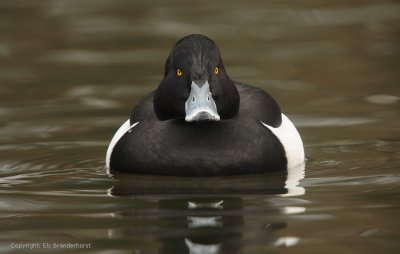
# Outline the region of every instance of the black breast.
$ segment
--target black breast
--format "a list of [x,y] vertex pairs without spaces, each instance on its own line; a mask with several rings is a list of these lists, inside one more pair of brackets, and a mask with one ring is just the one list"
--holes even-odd
[[[151,96],[139,104],[134,110],[131,122],[141,121],[132,130],[124,135],[116,145],[111,156],[111,169],[117,171],[125,171],[137,173],[168,175],[226,175],[249,174],[268,172],[286,169],[287,162],[284,150],[280,142],[273,133],[259,122],[261,121],[275,127],[279,126],[281,120],[279,108],[274,100],[269,101],[269,95],[258,89],[253,90],[245,85],[237,84],[238,89],[241,96],[241,105],[238,115],[231,119],[214,122],[188,123],[181,119],[161,121],[155,118],[152,109]],[[264,102],[258,98],[264,98]]]

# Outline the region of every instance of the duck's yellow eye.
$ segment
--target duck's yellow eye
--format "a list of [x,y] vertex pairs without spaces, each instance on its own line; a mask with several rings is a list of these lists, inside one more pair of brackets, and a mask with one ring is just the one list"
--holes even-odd
[[178,77],[182,76],[182,71],[179,67],[177,70],[177,75]]
[[218,67],[215,67],[215,74],[217,74],[218,76],[219,71]]

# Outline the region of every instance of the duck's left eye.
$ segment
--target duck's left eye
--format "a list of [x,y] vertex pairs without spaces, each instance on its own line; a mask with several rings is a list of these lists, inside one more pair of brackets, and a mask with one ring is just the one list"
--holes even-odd
[[176,73],[178,77],[182,76],[182,70],[179,68],[178,68]]
[[217,67],[216,66],[214,71],[217,76],[219,72],[219,68]]

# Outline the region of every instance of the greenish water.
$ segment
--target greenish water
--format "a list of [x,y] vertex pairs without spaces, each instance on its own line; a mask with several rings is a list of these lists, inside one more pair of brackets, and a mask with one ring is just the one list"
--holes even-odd
[[[400,236],[399,206],[400,168],[400,61],[400,4],[395,1],[305,1],[299,2],[265,1],[192,1],[95,1],[10,1],[0,1],[0,253],[329,253],[398,253]],[[119,125],[126,120],[134,104],[158,85],[163,73],[163,65],[171,47],[180,37],[191,33],[202,33],[214,39],[220,48],[228,74],[234,79],[262,87],[278,100],[285,114],[291,117],[302,135],[308,160],[306,166],[289,172],[257,176],[209,178],[187,178],[121,175],[109,176],[103,166],[107,145]]]

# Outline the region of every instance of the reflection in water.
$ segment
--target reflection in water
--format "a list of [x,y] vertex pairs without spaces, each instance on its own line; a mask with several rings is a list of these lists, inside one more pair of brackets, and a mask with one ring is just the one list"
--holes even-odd
[[220,253],[220,251],[222,244],[213,244],[209,245],[197,244],[190,241],[189,239],[185,238],[185,243],[187,247],[188,247],[190,252],[188,253],[193,254],[208,253],[212,254],[216,253]]
[[294,196],[303,195],[305,194],[305,190],[304,188],[299,186],[300,180],[304,179],[305,173],[305,164],[303,164],[296,167],[290,168],[288,170],[287,178],[285,182],[285,188],[287,189],[287,193],[283,193],[282,196]]
[[112,177],[118,180],[114,187],[110,191],[110,195],[123,196],[138,194],[219,194],[223,193],[232,194],[278,194],[288,196],[303,195],[305,191],[299,184],[300,180],[304,178],[305,164],[288,169],[288,171],[274,172],[266,174],[243,176],[217,177],[175,177],[138,175],[120,172],[109,173]]
[[[274,200],[280,196],[295,196],[305,194],[305,189],[299,186],[299,182],[304,176],[304,164],[300,167],[291,169],[286,172],[279,172],[254,176],[220,177],[203,177],[197,178],[181,177],[148,176],[119,173],[112,176],[118,180],[109,191],[109,195],[132,199],[137,203],[147,203],[147,206],[139,206],[132,210],[113,213],[113,217],[136,222],[131,226],[127,226],[122,229],[109,229],[109,238],[114,239],[144,239],[158,243],[157,253],[232,253],[243,249],[245,245],[250,243],[261,246],[292,246],[297,244],[299,238],[292,236],[278,236],[278,231],[288,227],[287,218],[282,220],[282,215],[305,213],[305,207],[293,206],[290,201],[284,207],[281,200]],[[263,199],[261,204],[253,205]]]

